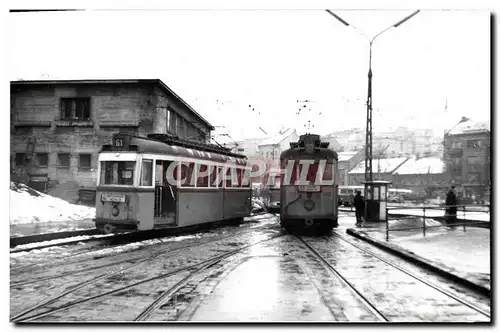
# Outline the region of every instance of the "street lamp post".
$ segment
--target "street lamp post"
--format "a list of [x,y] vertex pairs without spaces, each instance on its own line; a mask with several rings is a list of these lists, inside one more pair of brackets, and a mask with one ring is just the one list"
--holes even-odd
[[[397,28],[398,27],[420,12],[420,9],[411,14],[394,24],[388,27],[377,34],[370,40],[366,35],[362,34],[369,42],[369,58],[368,81],[367,106],[366,129],[365,160],[365,202],[366,200],[365,209],[365,219],[367,221],[369,200],[373,199],[374,195],[373,196],[374,187],[372,184],[373,180],[372,157],[372,146],[373,142],[372,137],[372,80],[373,76],[372,67],[372,46],[377,37],[392,28]],[[350,26],[357,31],[357,29],[332,11],[326,9],[326,11],[340,22],[346,26]],[[380,188],[376,188],[378,191]]]

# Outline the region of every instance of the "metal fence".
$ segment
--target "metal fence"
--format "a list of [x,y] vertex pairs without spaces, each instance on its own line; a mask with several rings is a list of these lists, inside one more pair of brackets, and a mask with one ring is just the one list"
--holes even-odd
[[[386,227],[386,241],[389,241],[389,231],[395,231],[422,230],[424,236],[426,236],[426,230],[434,228],[447,227],[451,226],[455,227],[462,226],[465,233],[466,229],[466,226],[490,225],[490,221],[466,221],[467,212],[477,212],[488,213],[490,216],[490,205],[451,205],[449,206],[441,206],[437,207],[429,206],[406,206],[394,207],[396,206],[386,207],[386,214],[387,218]],[[393,220],[397,218],[400,220],[401,216],[414,217],[422,218],[422,226],[418,227],[392,228],[389,227],[391,218],[392,213]],[[448,224],[434,225],[426,225],[426,219],[444,219]],[[397,210],[407,210],[422,211],[422,214],[412,214],[404,213],[398,214]],[[457,210],[456,215],[445,215],[446,209],[451,208],[456,206]],[[441,216],[429,215],[429,211],[442,211]],[[446,221],[451,217],[456,217],[455,222],[450,222]],[[462,213],[464,222],[458,222],[458,218]],[[396,211],[391,213],[391,211]]]

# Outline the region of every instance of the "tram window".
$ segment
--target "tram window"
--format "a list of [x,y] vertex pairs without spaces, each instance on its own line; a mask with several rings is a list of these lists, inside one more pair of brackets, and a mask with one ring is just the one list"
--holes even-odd
[[150,186],[152,185],[153,167],[153,161],[148,159],[143,159],[142,161],[140,183],[141,186]]
[[[245,188],[250,188],[251,186],[251,184],[249,176],[249,171],[244,169],[241,170],[242,174],[241,181],[241,186]],[[246,181],[245,179],[246,176]],[[245,180],[246,182],[243,181]]]
[[181,186],[184,187],[194,187],[194,183],[192,183],[192,177],[194,170],[195,163],[186,163],[182,162],[180,166],[180,175],[179,179],[181,182]]
[[230,167],[226,167],[225,172],[225,187],[227,188],[232,187],[231,169]]
[[204,188],[209,187],[209,175],[205,175],[201,174],[200,176],[200,173],[207,173],[208,167],[208,165],[206,165],[200,164],[198,170],[199,168],[199,172],[197,175],[197,187],[201,187]]
[[309,165],[308,171],[306,179],[308,181],[312,184],[314,184],[316,181],[316,177],[319,165],[316,163]]
[[214,187],[217,188],[218,186],[217,178],[220,171],[221,167],[213,166],[211,166],[213,169],[211,173],[210,174],[210,187]]
[[299,180],[301,168],[301,165],[296,162],[295,161],[292,173],[290,180],[290,184],[292,184],[292,185],[297,181]]
[[238,182],[236,186],[239,187],[243,187],[242,183],[243,179],[244,170],[242,169],[236,169]]
[[323,178],[321,179],[326,180],[332,180],[333,176],[333,170],[334,164],[333,164],[328,163],[324,165],[325,169],[324,167]]
[[133,161],[101,161],[101,176],[100,183],[107,185],[133,185],[135,162]]

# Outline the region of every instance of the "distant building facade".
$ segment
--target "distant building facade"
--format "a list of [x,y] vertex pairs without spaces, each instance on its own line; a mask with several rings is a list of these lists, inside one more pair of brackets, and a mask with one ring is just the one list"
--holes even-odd
[[350,185],[348,172],[350,171],[357,165],[365,158],[365,150],[360,150],[358,151],[346,151],[338,153],[338,168],[339,174],[340,184],[345,186]]
[[330,134],[328,135],[321,136],[321,141],[330,143],[329,144],[329,148],[337,152],[341,152],[345,150],[335,137],[334,135]]
[[281,153],[286,150],[290,148],[290,143],[298,141],[299,137],[295,129],[287,129],[277,135],[263,140],[258,143],[258,148],[260,156],[267,160],[279,161]]
[[241,141],[237,141],[234,148],[233,147],[232,152],[242,154],[248,157],[255,157],[259,156],[259,143],[265,139],[259,138],[251,139],[253,138],[250,139],[246,139]]
[[446,171],[450,177],[451,184],[456,186],[462,198],[468,198],[477,200],[490,199],[491,177],[490,169],[491,167],[491,133],[489,123],[471,121],[470,119],[453,128],[449,133],[445,133],[444,138],[444,149],[443,156]]
[[[11,81],[11,172],[13,176],[26,174],[26,155],[34,158],[31,173],[35,175],[48,175],[48,193],[72,202],[78,199],[78,190],[82,188],[95,188],[98,151],[102,145],[111,143],[112,135],[116,133],[127,133],[143,136],[153,133],[177,135],[179,137],[208,143],[214,127],[208,122],[160,80],[88,80],[54,81]],[[33,156],[27,143],[30,140],[35,143]]]

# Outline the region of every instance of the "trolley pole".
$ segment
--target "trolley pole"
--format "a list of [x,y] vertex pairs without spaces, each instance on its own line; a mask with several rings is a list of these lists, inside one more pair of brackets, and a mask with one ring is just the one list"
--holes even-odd
[[[420,12],[420,10],[417,10],[395,24],[388,27],[376,35],[370,40],[363,34],[369,41],[369,58],[368,81],[367,109],[366,122],[366,131],[365,154],[365,183],[368,183],[372,182],[373,178],[372,163],[372,82],[373,74],[371,66],[372,64],[372,46],[376,38],[391,28],[396,28]],[[373,199],[372,194],[367,192],[373,190],[373,188],[367,190],[366,184],[365,185],[365,209],[364,213],[365,221],[367,220],[368,208],[368,198]],[[329,10],[325,10],[333,17],[346,26],[350,26],[350,24],[336,14]],[[355,27],[351,25],[356,31],[358,31]]]

